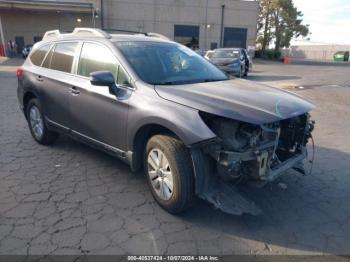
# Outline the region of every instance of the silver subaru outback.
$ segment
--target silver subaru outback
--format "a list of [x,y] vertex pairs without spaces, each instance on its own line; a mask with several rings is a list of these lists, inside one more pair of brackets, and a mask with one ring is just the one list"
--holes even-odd
[[61,133],[104,151],[128,163],[134,172],[144,170],[153,196],[160,206],[172,213],[179,213],[189,208],[197,197],[207,200],[224,211],[233,214],[251,213],[258,214],[259,210],[252,202],[240,195],[236,187],[239,182],[250,181],[262,184],[272,181],[291,168],[303,172],[303,161],[307,155],[307,147],[314,125],[308,113],[314,108],[312,104],[293,94],[245,80],[230,78],[213,64],[182,45],[165,39],[145,34],[111,34],[97,29],[77,28],[70,34],[61,34],[58,30],[47,32],[42,42],[37,43],[23,65],[18,71],[18,98],[33,137],[39,144],[51,145]]

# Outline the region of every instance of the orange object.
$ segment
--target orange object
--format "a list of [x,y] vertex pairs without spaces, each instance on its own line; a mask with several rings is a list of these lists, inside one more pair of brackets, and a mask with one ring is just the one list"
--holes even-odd
[[284,62],[284,64],[291,64],[292,63],[292,59],[290,57],[286,56],[285,56],[283,60]]

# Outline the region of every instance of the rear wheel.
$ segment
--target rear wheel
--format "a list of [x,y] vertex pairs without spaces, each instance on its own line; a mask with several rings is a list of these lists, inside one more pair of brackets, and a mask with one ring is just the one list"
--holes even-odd
[[144,159],[144,167],[148,182],[153,196],[160,206],[171,213],[179,213],[189,208],[194,203],[194,182],[192,164],[189,152],[182,142],[175,138],[164,135],[156,135],[149,140],[146,147]]
[[48,145],[52,144],[57,138],[58,134],[49,130],[48,129],[45,123],[44,118],[39,100],[35,98],[29,101],[26,110],[26,114],[29,127],[32,136],[39,144]]

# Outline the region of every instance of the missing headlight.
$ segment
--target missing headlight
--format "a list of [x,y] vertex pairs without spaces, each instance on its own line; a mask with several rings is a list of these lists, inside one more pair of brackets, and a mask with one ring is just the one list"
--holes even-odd
[[270,181],[271,180],[285,170],[286,164],[290,168],[299,164],[306,156],[306,150],[305,146],[313,129],[313,122],[310,121],[307,114],[276,122],[259,126],[204,113],[200,113],[207,126],[219,137],[219,142],[205,149],[206,153],[215,159],[219,176],[225,180],[236,180],[242,177],[258,180]]

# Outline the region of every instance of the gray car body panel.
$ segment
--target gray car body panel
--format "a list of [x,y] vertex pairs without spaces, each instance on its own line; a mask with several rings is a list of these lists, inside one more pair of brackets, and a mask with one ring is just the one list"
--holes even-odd
[[314,107],[311,103],[291,93],[275,88],[258,84],[257,83],[241,79],[233,79],[226,81],[205,83],[176,86],[157,86],[156,89],[159,95],[165,99],[184,105],[189,105],[194,108],[204,112],[232,119],[254,124],[262,124],[269,123],[297,116],[305,113],[311,111]]
[[187,145],[195,144],[204,140],[212,139],[216,136],[206,125],[202,120],[197,110],[190,107],[181,105],[177,103],[170,102],[160,97],[155,91],[153,86],[140,82],[135,83],[137,87],[130,99],[128,121],[128,148],[130,151],[133,147],[133,142],[135,135],[139,129],[147,125],[156,124],[164,127],[170,130],[174,133]]

